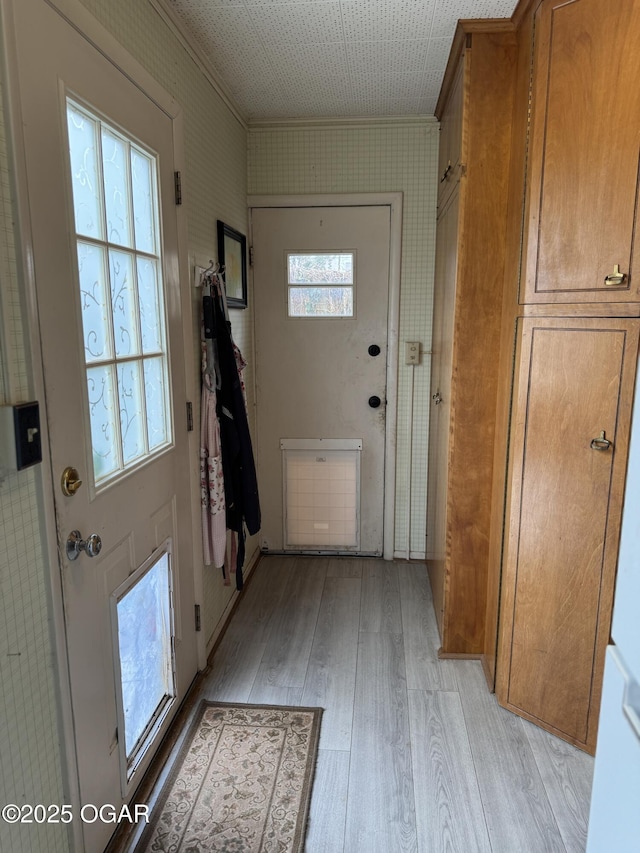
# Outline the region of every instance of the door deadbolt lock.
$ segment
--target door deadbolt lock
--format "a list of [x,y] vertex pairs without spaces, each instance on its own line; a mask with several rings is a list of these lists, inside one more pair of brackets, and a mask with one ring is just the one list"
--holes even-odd
[[85,552],[88,557],[95,557],[100,553],[102,546],[102,542],[100,536],[95,533],[90,535],[86,540],[82,539],[81,531],[75,530],[69,534],[66,545],[66,552],[68,559],[72,561],[77,559],[81,552]]
[[61,477],[61,485],[62,491],[65,496],[73,497],[78,490],[82,486],[82,481],[79,477],[78,470],[70,466],[65,468]]

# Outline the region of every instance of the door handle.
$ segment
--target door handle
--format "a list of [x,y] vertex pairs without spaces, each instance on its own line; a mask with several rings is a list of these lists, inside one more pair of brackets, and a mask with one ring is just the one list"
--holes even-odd
[[369,397],[368,403],[371,408],[378,408],[381,404],[381,398],[378,396],[374,396]]
[[617,286],[622,285],[626,277],[626,274],[621,272],[619,264],[615,264],[613,274],[605,276],[604,282],[606,286]]
[[85,552],[88,557],[95,557],[100,553],[102,546],[101,538],[97,533],[91,534],[85,541],[82,537],[80,531],[75,530],[70,533],[66,543],[66,552],[68,559],[72,561],[77,559],[81,552]]
[[606,434],[604,430],[600,432],[600,436],[591,440],[590,445],[591,449],[601,451],[606,451],[610,449],[612,445],[612,442],[606,438]]

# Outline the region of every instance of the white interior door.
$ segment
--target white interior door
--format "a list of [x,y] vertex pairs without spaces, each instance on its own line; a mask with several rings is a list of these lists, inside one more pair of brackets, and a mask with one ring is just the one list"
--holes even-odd
[[[390,206],[261,208],[251,210],[254,259],[258,436],[258,472],[261,491],[263,547],[271,551],[295,550],[383,554],[383,533],[387,339],[390,263]],[[356,476],[358,496],[353,500],[352,478]]]
[[[186,428],[184,344],[178,271],[177,220],[173,195],[174,121],[43,0],[15,0],[13,9],[29,206],[56,509],[80,790],[83,803],[119,805],[130,796],[197,669],[188,453]],[[92,558],[84,551],[73,561],[66,554],[66,542],[72,530],[100,536],[103,550]],[[98,820],[84,824],[86,850],[102,850],[115,826]],[[82,484],[72,496],[63,495],[60,477],[68,465],[78,470]],[[154,667],[159,673],[160,684],[147,680]]]

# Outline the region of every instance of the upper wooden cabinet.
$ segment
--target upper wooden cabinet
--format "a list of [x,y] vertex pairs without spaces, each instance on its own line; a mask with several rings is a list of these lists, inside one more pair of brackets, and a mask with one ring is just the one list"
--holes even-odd
[[438,185],[438,212],[442,212],[444,206],[460,179],[461,166],[463,103],[465,75],[465,57],[470,57],[467,51],[460,57],[446,105],[441,117],[440,129]]
[[635,0],[543,0],[535,13],[531,113],[520,291],[520,303],[632,302],[640,300],[640,275],[634,262],[638,216],[640,125],[636,119],[640,112],[640,3]]

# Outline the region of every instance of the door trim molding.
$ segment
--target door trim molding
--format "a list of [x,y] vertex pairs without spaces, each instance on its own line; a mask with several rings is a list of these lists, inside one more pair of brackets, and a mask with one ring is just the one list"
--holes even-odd
[[[397,428],[400,297],[403,197],[402,192],[382,193],[274,195],[249,195],[246,202],[250,212],[255,208],[385,206],[390,208],[390,239],[386,377],[387,389],[387,402],[385,414],[385,445],[383,531],[383,558],[390,561],[394,559]],[[252,223],[249,215],[249,236],[252,241]]]

